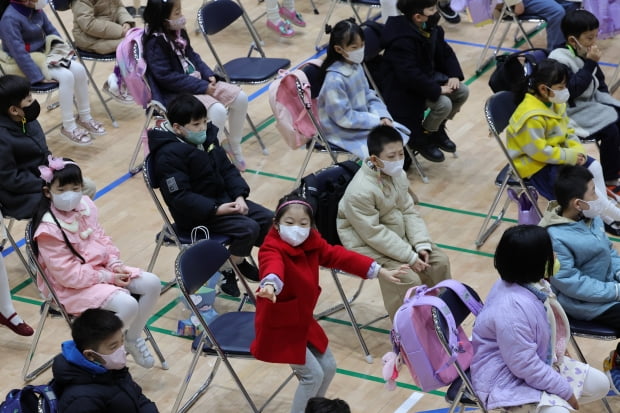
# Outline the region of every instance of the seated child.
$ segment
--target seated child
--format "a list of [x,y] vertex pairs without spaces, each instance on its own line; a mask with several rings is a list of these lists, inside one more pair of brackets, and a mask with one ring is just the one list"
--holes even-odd
[[[149,0],[143,16],[146,26],[144,40],[144,56],[147,63],[147,72],[153,79],[162,95],[162,103],[167,107],[171,100],[180,93],[194,94],[204,105],[207,110],[207,117],[218,129],[218,138],[222,147],[227,153],[234,164],[240,171],[244,171],[246,166],[241,147],[242,134],[248,105],[247,95],[237,86],[224,81],[211,70],[193,49],[185,29],[186,21],[181,9],[181,0]],[[229,139],[224,134],[227,117],[229,126]]]
[[406,272],[401,276],[398,283],[379,281],[385,307],[391,319],[402,304],[407,290],[413,286],[424,284],[431,286],[450,277],[450,267],[447,255],[432,242],[424,221],[416,210],[413,199],[409,191],[409,182],[402,168],[404,157],[403,142],[400,133],[388,126],[378,126],[368,134],[368,150],[370,154],[349,184],[338,206],[338,216],[337,220],[338,234],[343,245],[350,250],[369,256],[386,268],[396,268],[403,264],[407,266]]
[[567,67],[553,59],[546,59],[538,64],[533,74],[520,85],[520,92],[515,96],[519,104],[512,116],[506,129],[507,149],[519,174],[524,178],[529,180],[529,184],[535,187],[541,195],[550,200],[554,199],[553,187],[559,167],[564,164],[585,166],[593,173],[596,193],[604,205],[600,212],[602,218],[608,225],[620,219],[620,209],[608,199],[601,164],[593,158],[586,155],[585,149],[569,124],[569,119],[566,113],[566,103],[570,95],[566,87]]
[[[412,131],[412,138],[409,145],[429,161],[438,162],[444,161],[445,157],[442,151],[452,153],[456,152],[456,145],[446,134],[446,122],[456,115],[469,96],[469,89],[463,82],[464,76],[455,53],[444,39],[444,30],[438,23],[440,17],[437,10],[437,0],[399,0],[397,6],[403,15],[388,17],[382,36],[385,48],[382,64],[382,93],[390,113],[394,114],[394,119],[403,124]],[[431,109],[424,119],[426,108]]]
[[[18,219],[30,219],[37,209],[42,198],[40,173],[38,169],[38,165],[46,165],[51,154],[47,144],[45,135],[37,119],[40,112],[40,106],[37,100],[33,98],[30,88],[30,82],[22,76],[6,75],[0,78],[0,183],[0,208],[6,216]],[[94,197],[96,190],[95,183],[91,180],[85,177],[83,187],[85,196]]]
[[349,406],[344,400],[338,399],[330,399],[323,397],[314,397],[309,399],[304,413],[350,413],[351,411]]
[[97,413],[158,413],[156,405],[143,394],[141,388],[133,379],[126,365],[126,356],[123,332],[123,323],[112,311],[101,309],[88,309],[73,321],[71,328],[72,340],[62,342],[62,352],[55,357],[52,367],[53,377],[52,387],[58,399],[58,411],[65,413],[80,413],[84,412]]
[[[372,128],[379,125],[393,126],[392,118],[385,105],[377,95],[369,86],[367,79],[361,64],[364,58],[364,32],[352,18],[338,22],[333,28],[327,26],[330,38],[326,57],[321,67],[321,81],[322,85],[318,100],[320,122],[329,142],[353,154],[362,160],[368,157],[366,138]],[[408,136],[404,135],[403,139],[407,142]]]
[[551,240],[546,230],[538,226],[521,225],[507,229],[496,248],[494,264],[502,279],[495,282],[475,323],[472,336],[474,354],[470,370],[474,389],[487,409],[513,412],[567,413],[579,409],[580,405],[601,399],[609,392],[610,384],[604,373],[588,365],[572,359],[565,354],[570,335],[570,327],[565,314],[545,278],[553,277],[554,257]]
[[570,94],[566,112],[570,119],[576,123],[576,133],[584,138],[594,136],[600,144],[599,149],[605,183],[614,192],[620,193],[618,185],[618,176],[620,169],[620,100],[616,99],[610,95],[603,72],[598,63],[602,54],[596,44],[599,21],[592,13],[583,9],[579,9],[567,13],[562,21],[562,31],[567,40],[565,47],[559,48],[552,51],[549,57],[567,66],[568,72],[566,86]]
[[[207,125],[207,112],[204,106],[195,96],[182,94],[170,102],[167,113],[168,121],[167,130],[149,130],[148,137],[154,180],[159,186],[165,201],[179,230],[188,233],[196,226],[206,226],[210,232],[223,234],[231,238],[229,249],[233,261],[248,279],[258,281],[258,270],[243,258],[250,255],[253,246],[260,246],[272,223],[273,213],[264,207],[247,199],[250,193],[250,188],[239,172],[230,161]],[[231,281],[227,279],[225,292],[236,296],[240,294],[233,277]]]
[[[121,0],[74,0],[71,4],[73,15],[73,36],[75,45],[78,49],[103,55],[115,52],[117,47],[125,36],[128,30],[135,26],[135,21],[123,4]],[[102,88],[114,98],[124,103],[134,101],[126,91],[119,88],[119,80],[116,74],[112,73]]]
[[[3,49],[14,61],[20,72],[32,83],[58,83],[59,91],[59,100],[62,117],[61,134],[74,143],[80,145],[89,145],[92,141],[92,137],[105,134],[103,124],[92,117],[89,99],[88,80],[84,67],[76,60],[72,59],[72,51],[66,42],[60,51],[48,47],[54,37],[61,41],[58,31],[50,22],[42,8],[46,2],[0,0],[0,38]],[[33,57],[32,52],[40,52],[46,55],[45,69],[38,66]],[[73,113],[74,100],[78,113],[77,120]]]
[[[73,161],[56,158],[50,160],[49,165],[40,167],[41,176],[45,183],[40,207],[32,221],[37,257],[61,303],[69,314],[78,315],[90,308],[101,308],[115,312],[127,329],[125,333],[125,347],[136,363],[146,368],[154,366],[154,360],[141,335],[148,318],[153,314],[161,289],[159,277],[138,268],[126,266],[120,259],[120,252],[105,233],[98,220],[98,210],[91,199],[82,195],[82,177],[80,168]],[[37,284],[44,295],[48,294],[45,283],[40,279]],[[129,294],[138,295],[138,299]]]

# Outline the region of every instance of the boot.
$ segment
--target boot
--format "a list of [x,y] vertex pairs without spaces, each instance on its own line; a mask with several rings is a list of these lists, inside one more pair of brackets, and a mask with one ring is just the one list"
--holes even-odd
[[446,121],[443,121],[438,130],[435,134],[436,134],[437,143],[440,149],[445,152],[452,153],[456,153],[456,145],[448,136],[445,129]]
[[431,162],[443,162],[446,158],[437,145],[436,132],[431,132],[424,129],[422,134],[416,137],[412,137],[408,143],[412,149]]

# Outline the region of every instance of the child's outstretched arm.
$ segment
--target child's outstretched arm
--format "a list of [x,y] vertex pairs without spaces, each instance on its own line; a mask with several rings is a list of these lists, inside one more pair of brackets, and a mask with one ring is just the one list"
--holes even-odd
[[378,276],[387,281],[391,282],[396,283],[400,282],[400,275],[405,274],[408,269],[408,265],[402,264],[399,268],[391,270],[382,267],[379,271]]

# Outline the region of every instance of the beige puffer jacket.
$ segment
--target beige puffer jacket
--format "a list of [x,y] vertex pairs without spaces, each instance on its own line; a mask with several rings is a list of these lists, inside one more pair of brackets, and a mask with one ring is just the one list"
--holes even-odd
[[128,23],[133,27],[135,24],[133,17],[128,13],[121,0],[73,0],[72,7],[74,19],[73,38],[74,36],[76,46],[80,49],[100,54],[113,53],[123,37],[122,26],[124,23]]

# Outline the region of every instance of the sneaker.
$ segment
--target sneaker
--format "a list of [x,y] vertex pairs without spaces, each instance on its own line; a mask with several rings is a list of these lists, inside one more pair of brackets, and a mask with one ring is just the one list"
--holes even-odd
[[98,136],[103,135],[106,133],[105,129],[102,123],[92,118],[86,121],[84,121],[78,118],[76,121],[77,124],[86,130],[92,135]]
[[267,20],[266,24],[268,28],[276,32],[282,37],[288,38],[294,36],[295,32],[288,21],[281,20],[277,23],[273,23],[271,20]]
[[443,5],[440,3],[437,4],[438,11],[443,18],[449,23],[454,24],[460,23],[461,19],[459,14],[451,8],[449,1],[447,4]]
[[606,188],[608,197],[612,199],[617,202],[620,202],[620,185],[608,185]]
[[620,223],[618,222],[613,222],[610,224],[604,223],[604,228],[607,233],[614,236],[620,236]]
[[244,259],[240,264],[237,264],[237,266],[242,275],[246,277],[248,279],[252,281],[258,282],[260,280],[259,277],[259,273],[257,268]]
[[246,169],[246,164],[241,151],[240,147],[234,150],[227,139],[222,142],[221,146],[227,153],[231,161],[240,172],[244,172]]
[[224,278],[224,282],[220,286],[221,291],[230,296],[235,297],[239,297],[241,293],[237,284],[237,280],[235,274],[232,270],[226,270],[221,272]]
[[83,129],[84,128],[77,127],[71,131],[67,131],[63,126],[60,131],[61,135],[68,138],[70,140],[75,144],[84,146],[92,144],[92,139],[90,135],[87,130]]
[[445,130],[445,125],[442,125],[439,129],[435,134],[439,148],[440,149],[445,152],[452,153],[456,153],[456,144],[450,139]]
[[289,9],[285,7],[279,7],[279,13],[281,17],[299,27],[305,27],[306,24],[301,15],[301,14],[294,10]]
[[127,352],[131,355],[136,363],[141,366],[148,369],[154,366],[154,359],[147,347],[144,339],[140,337],[135,341],[125,340],[125,348]]
[[120,103],[127,104],[131,104],[135,103],[133,97],[125,92],[121,92],[117,89],[111,90],[109,84],[107,81],[103,84],[102,90],[116,101]]

